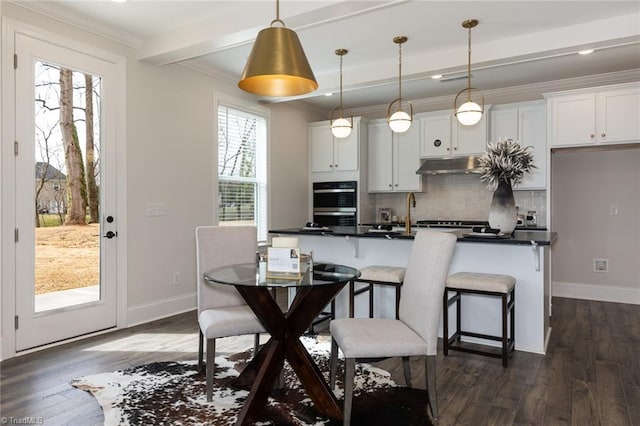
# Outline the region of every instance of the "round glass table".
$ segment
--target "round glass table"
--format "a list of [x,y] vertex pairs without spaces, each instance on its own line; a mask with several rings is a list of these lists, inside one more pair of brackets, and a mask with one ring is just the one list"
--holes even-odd
[[[265,262],[238,264],[213,269],[204,273],[205,282],[234,286],[267,330],[271,337],[244,369],[236,381],[237,386],[251,389],[250,393],[238,417],[236,425],[249,425],[255,422],[263,408],[286,359],[294,370],[315,406],[320,413],[334,419],[342,420],[343,416],[340,405],[324,379],[322,374],[302,343],[299,338],[322,310],[348,282],[359,277],[359,270],[344,265],[317,263],[311,267],[307,266],[302,274],[267,273]],[[269,290],[279,287],[296,288],[296,295],[288,310],[283,312]]]

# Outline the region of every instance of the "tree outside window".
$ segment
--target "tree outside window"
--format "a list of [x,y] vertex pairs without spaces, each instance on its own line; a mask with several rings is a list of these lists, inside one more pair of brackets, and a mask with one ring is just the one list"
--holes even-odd
[[255,225],[258,229],[258,241],[266,241],[267,231],[266,157],[266,118],[262,116],[223,105],[219,105],[218,111],[218,216],[220,225]]

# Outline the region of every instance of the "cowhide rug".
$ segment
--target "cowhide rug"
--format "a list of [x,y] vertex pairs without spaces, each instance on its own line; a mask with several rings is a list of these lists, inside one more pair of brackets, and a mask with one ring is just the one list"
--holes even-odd
[[[251,355],[251,350],[239,354],[215,357],[216,371],[214,382],[213,402],[207,403],[205,395],[205,374],[197,371],[197,362],[157,362],[119,371],[76,378],[71,383],[74,387],[91,392],[103,408],[106,425],[233,425],[249,392],[232,388],[229,383],[237,376]],[[388,372],[363,363],[357,363],[352,418],[352,425],[385,425],[430,425],[425,413],[426,403],[426,391],[399,387],[392,381]],[[273,390],[258,425],[337,425],[342,423],[322,417],[316,410],[289,365],[285,362],[285,389]],[[330,339],[303,336],[302,340],[328,381]],[[344,366],[340,362],[338,387],[335,391],[338,399],[342,400],[342,375]]]

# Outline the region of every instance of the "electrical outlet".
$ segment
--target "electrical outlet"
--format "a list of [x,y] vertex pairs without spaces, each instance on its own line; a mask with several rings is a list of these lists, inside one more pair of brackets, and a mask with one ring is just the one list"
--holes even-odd
[[179,272],[174,272],[173,275],[173,285],[175,286],[179,286],[181,283],[181,273]]
[[616,205],[610,205],[610,209],[609,214],[613,216],[617,216],[618,214],[618,206]]
[[606,259],[594,259],[594,272],[607,272],[608,270],[608,260]]

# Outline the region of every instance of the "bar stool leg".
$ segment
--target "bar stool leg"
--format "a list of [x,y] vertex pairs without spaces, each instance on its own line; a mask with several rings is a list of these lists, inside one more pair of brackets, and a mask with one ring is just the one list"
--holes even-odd
[[508,312],[507,307],[507,300],[508,294],[504,293],[501,297],[502,311],[502,363],[503,367],[507,367],[508,363],[508,341],[507,320],[507,316]]
[[373,288],[373,284],[369,282],[368,286],[369,298],[369,318],[373,318],[374,314],[374,301]]
[[349,281],[349,316],[350,318],[354,318],[354,296],[355,298],[354,291],[354,287],[355,285],[354,280],[350,280],[352,281]]
[[461,310],[462,298],[461,293],[460,291],[456,291],[456,299],[457,297],[456,304],[456,340],[458,343],[461,339]]
[[448,356],[449,342],[448,326],[449,318],[448,290],[445,288],[443,298],[443,352],[444,356]]

